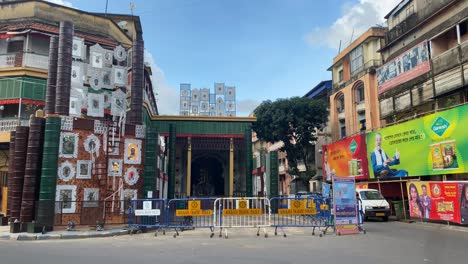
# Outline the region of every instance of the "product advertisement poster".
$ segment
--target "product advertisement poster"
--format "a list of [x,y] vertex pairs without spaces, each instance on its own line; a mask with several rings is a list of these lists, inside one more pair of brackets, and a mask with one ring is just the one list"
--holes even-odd
[[356,206],[355,181],[354,177],[333,177],[333,192],[334,208],[335,222],[336,232],[340,234],[352,234],[359,233]]
[[459,107],[433,114],[372,132],[366,135],[367,149],[367,155],[369,158],[369,170],[370,178],[385,178],[463,173],[467,172],[468,168],[465,166],[465,162],[468,158],[468,138],[466,135],[466,125],[468,122],[468,105],[464,105]]
[[366,156],[366,136],[363,134],[337,141],[332,144],[322,146],[322,159],[324,175],[327,181],[331,181],[333,176],[340,177],[354,176],[357,179],[366,179],[369,177],[368,168],[368,160]]

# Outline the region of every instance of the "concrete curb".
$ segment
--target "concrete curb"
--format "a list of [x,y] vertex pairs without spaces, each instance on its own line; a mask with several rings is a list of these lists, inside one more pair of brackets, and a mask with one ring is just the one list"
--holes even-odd
[[0,240],[11,240],[24,241],[43,240],[66,239],[79,239],[94,238],[98,238],[118,236],[128,235],[131,233],[127,230],[111,230],[107,231],[103,231],[90,233],[82,232],[84,233],[78,232],[74,232],[58,234],[29,234],[25,233],[15,234],[0,234]]
[[436,223],[424,222],[417,222],[409,223],[401,222],[399,223],[410,225],[414,225],[419,227],[435,229],[443,230],[447,230],[459,232],[468,232],[468,227],[453,225],[449,225]]
[[59,234],[41,234],[37,235],[37,240],[48,240],[57,239],[61,239],[61,235]]

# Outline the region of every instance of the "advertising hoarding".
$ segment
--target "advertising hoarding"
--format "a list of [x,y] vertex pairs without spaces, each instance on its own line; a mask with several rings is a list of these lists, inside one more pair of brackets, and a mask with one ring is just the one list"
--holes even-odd
[[422,218],[432,220],[448,221],[463,224],[468,224],[468,182],[459,182],[455,181],[451,182],[431,181],[411,181],[407,183],[408,198],[410,217],[415,218]]
[[355,181],[354,177],[333,177],[333,192],[334,208],[335,222],[336,232],[340,234],[350,234],[359,233],[358,224],[357,214],[357,210],[356,206],[357,204],[355,190]]
[[381,66],[377,70],[377,78],[379,94],[383,93],[398,85],[406,82],[425,73],[430,71],[430,65],[427,45],[427,41],[425,41],[408,50],[399,56]]
[[464,105],[452,109],[436,113],[396,125],[388,127],[366,134],[367,150],[367,156],[369,159],[369,172],[370,178],[381,178],[434,175],[462,173],[467,172],[468,168],[465,165],[468,158],[468,137],[466,137],[466,125],[468,121],[468,105]]
[[357,179],[366,179],[369,177],[368,166],[368,160],[366,156],[366,152],[365,135],[363,134],[337,141],[332,144],[322,146],[322,166],[324,173],[324,178],[330,182],[333,176],[342,177],[353,176]]

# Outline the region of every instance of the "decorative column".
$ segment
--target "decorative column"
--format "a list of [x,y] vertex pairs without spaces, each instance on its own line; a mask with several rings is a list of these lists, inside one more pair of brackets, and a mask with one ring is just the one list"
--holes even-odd
[[48,66],[48,75],[46,91],[46,100],[44,109],[46,115],[53,114],[55,113],[56,92],[57,74],[58,49],[59,37],[53,36],[50,39],[49,59]]
[[174,198],[175,188],[175,177],[176,163],[175,165],[176,159],[176,129],[174,124],[170,124],[169,127],[169,154],[168,175],[168,199],[172,199]]
[[149,191],[153,192],[153,198],[159,198],[155,197],[156,183],[156,177],[160,176],[156,174],[157,170],[156,167],[156,163],[159,151],[158,148],[158,136],[155,128],[150,125],[148,125],[146,130],[145,147],[144,165],[143,184],[143,197],[149,198],[148,193]]
[[187,157],[187,168],[186,191],[186,196],[189,197],[191,196],[191,158],[192,154],[191,139],[192,138],[188,137]]
[[42,225],[52,228],[54,223],[54,215],[56,188],[58,161],[58,157],[60,140],[61,118],[59,117],[48,117],[46,120],[42,162],[39,198],[38,213],[37,222]]
[[74,26],[71,21],[60,21],[59,35],[58,52],[57,71],[56,90],[55,103],[56,101],[55,109],[55,113],[59,115],[69,115],[71,84],[72,53],[73,40]]
[[250,125],[245,129],[244,139],[245,143],[245,178],[246,194],[244,194],[248,197],[252,197],[252,144],[252,131]]
[[230,138],[229,160],[229,196],[231,197],[233,196],[234,184],[234,142],[233,138]]

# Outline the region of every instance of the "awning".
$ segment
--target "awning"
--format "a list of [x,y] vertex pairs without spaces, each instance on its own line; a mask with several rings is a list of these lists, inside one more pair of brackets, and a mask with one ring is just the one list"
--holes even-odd
[[[45,105],[45,102],[43,101],[34,100],[26,99],[21,99],[21,103],[21,104],[38,105]],[[20,99],[18,98],[14,99],[6,99],[0,100],[0,105],[17,104],[19,104],[20,103]]]

